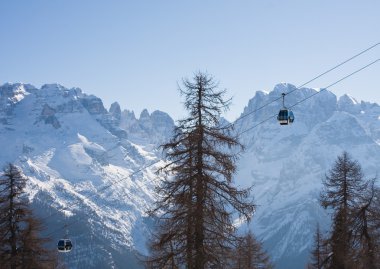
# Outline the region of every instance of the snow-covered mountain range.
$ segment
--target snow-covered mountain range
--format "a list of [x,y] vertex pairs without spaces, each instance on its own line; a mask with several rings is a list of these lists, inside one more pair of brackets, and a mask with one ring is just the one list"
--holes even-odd
[[[295,90],[295,86],[286,83],[277,85],[270,93],[258,91],[249,102],[242,115],[243,116],[276,99],[283,93],[293,92],[285,97],[285,105],[289,107],[301,102],[292,109],[295,115],[295,122],[288,126],[280,126],[274,118],[241,135],[241,142],[248,148],[239,163],[238,183],[244,186],[253,185],[253,192],[258,208],[251,226],[256,235],[263,240],[272,257],[276,262],[278,268],[303,268],[309,256],[312,239],[318,220],[323,228],[328,228],[329,218],[319,205],[318,198],[322,186],[321,181],[325,174],[333,165],[338,155],[345,151],[349,152],[353,158],[359,161],[367,177],[375,177],[380,171],[380,106],[373,103],[364,102],[360,103],[346,94],[338,99],[332,92],[321,89],[312,89],[304,88]],[[238,132],[242,132],[277,114],[283,100],[279,100],[236,122],[236,128]],[[314,97],[304,100],[315,93]]]
[[[0,166],[10,161],[20,166],[30,179],[27,188],[31,203],[48,228],[47,234],[53,238],[52,246],[66,234],[65,224],[74,244],[73,252],[58,256],[72,268],[141,268],[136,252],[146,253],[146,239],[149,234],[151,222],[146,213],[154,200],[154,186],[161,180],[154,172],[164,162],[157,146],[170,138],[175,123],[166,113],[158,111],[150,113],[145,109],[137,119],[132,111],[122,110],[116,102],[107,111],[99,98],[84,93],[78,88],[68,89],[57,84],[43,85],[40,90],[28,84],[4,84],[0,89],[0,146],[2,150]],[[345,149],[360,162],[366,175],[373,177],[380,169],[380,107],[376,104],[358,101],[346,95],[338,98],[332,93],[324,90],[308,100],[297,105],[293,109],[296,119],[292,126],[280,126],[274,118],[245,132],[249,128],[276,114],[282,105],[279,100],[251,114],[251,112],[295,88],[290,84],[278,84],[271,93],[257,92],[249,102],[241,116],[248,115],[235,123],[235,131],[243,133],[240,140],[247,148],[238,163],[239,171],[236,177],[236,184],[243,186],[254,185],[253,194],[258,207],[250,227],[257,236],[262,239],[279,268],[303,268],[309,253],[315,226],[318,219],[326,228],[329,218],[320,208],[317,201],[323,175],[332,165],[336,157]],[[303,87],[286,96],[286,105],[290,106],[319,91]],[[241,230],[246,229],[243,223]]]

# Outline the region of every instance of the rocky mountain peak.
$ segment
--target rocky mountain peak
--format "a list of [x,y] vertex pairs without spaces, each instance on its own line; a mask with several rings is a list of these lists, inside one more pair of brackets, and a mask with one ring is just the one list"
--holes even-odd
[[147,109],[143,109],[141,113],[140,114],[139,120],[141,121],[146,120],[150,120],[150,115]]
[[120,121],[121,117],[121,110],[120,106],[118,102],[115,102],[111,104],[109,111],[110,114],[118,120]]

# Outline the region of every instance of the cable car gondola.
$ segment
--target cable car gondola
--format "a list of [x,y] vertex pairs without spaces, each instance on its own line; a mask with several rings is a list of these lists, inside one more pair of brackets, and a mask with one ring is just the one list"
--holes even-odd
[[278,114],[277,119],[279,121],[280,125],[288,125],[294,122],[294,116],[293,112],[289,109],[285,107],[284,102],[285,93],[282,93],[283,101],[283,108],[281,109],[280,110]]
[[58,248],[58,252],[70,252],[72,248],[72,243],[70,239],[61,239],[58,241],[57,248]]
[[63,252],[65,253],[70,252],[73,246],[71,240],[67,238],[69,237],[68,234],[67,223],[65,223],[66,235],[65,233],[64,239],[60,239],[58,242],[57,246],[58,252]]

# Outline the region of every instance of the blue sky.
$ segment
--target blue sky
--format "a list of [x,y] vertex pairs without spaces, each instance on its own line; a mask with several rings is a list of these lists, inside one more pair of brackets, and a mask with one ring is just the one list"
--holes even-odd
[[[151,1],[43,0],[0,0],[0,84],[7,82],[21,82],[30,83],[38,87],[46,83],[59,83],[67,87],[80,87],[83,91],[101,97],[107,107],[116,100],[125,109],[134,110],[137,115],[146,107],[151,112],[156,109],[167,112],[176,119],[185,115],[177,85],[183,77],[191,77],[195,71],[206,71],[214,76],[233,98],[231,109],[225,116],[230,120],[237,118],[257,90],[271,90],[279,81],[299,85],[366,48],[380,41],[380,1],[334,0],[269,0],[233,1],[211,0],[179,1],[159,0]],[[339,96],[348,93],[358,99],[380,103],[380,62],[330,89]],[[326,76],[308,85],[310,87],[324,87],[353,71],[380,57],[380,45],[368,53]]]

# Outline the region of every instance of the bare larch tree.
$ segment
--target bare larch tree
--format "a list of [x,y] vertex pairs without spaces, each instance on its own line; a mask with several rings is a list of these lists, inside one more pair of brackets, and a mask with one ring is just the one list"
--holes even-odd
[[306,269],[323,269],[327,268],[328,263],[329,247],[329,246],[327,241],[321,232],[319,222],[316,227],[316,230],[314,236],[314,245],[311,254],[311,260],[308,265]]
[[48,241],[40,237],[39,233],[42,229],[41,223],[33,216],[24,192],[27,178],[21,172],[19,168],[12,164],[8,164],[4,169],[0,177],[0,264],[6,268],[14,269],[19,268],[48,268],[54,262],[50,253],[43,245]]
[[241,238],[239,243],[231,258],[232,262],[231,269],[273,269],[274,265],[271,263],[270,258],[263,248],[262,243],[256,239],[250,230],[246,235]]
[[179,89],[185,100],[184,105],[189,113],[188,117],[178,122],[173,137],[170,142],[162,146],[169,163],[160,171],[166,174],[166,178],[158,190],[159,197],[155,210],[151,211],[158,216],[158,228],[152,243],[152,255],[148,260],[148,268],[186,268],[190,269],[219,268],[227,268],[226,254],[233,246],[237,238],[232,221],[233,214],[249,220],[253,214],[254,206],[250,197],[250,189],[244,189],[240,190],[233,186],[232,181],[236,168],[235,163],[238,157],[237,150],[242,149],[242,145],[231,134],[231,126],[220,126],[219,122],[221,113],[228,109],[230,100],[224,101],[225,90],[217,90],[217,84],[210,75],[198,72],[191,81],[187,79],[183,80],[183,88]]
[[379,201],[380,197],[380,193],[378,189],[375,185],[375,180],[368,181],[368,188],[366,192],[364,192],[358,200],[358,204],[353,213],[353,238],[354,243],[353,245],[356,251],[355,260],[358,269],[380,269],[380,263],[379,255],[380,249],[380,205]]
[[357,257],[363,257],[359,250],[364,250],[368,256],[374,249],[373,240],[371,239],[370,230],[368,226],[368,215],[373,196],[365,198],[369,188],[369,181],[365,180],[359,163],[351,158],[347,152],[343,152],[337,159],[333,167],[326,176],[325,180],[323,180],[324,189],[321,193],[320,199],[322,207],[332,209],[332,230],[330,238],[328,238],[328,242],[331,253],[329,255],[329,261],[326,268],[343,269],[356,269],[361,268],[362,259]]

